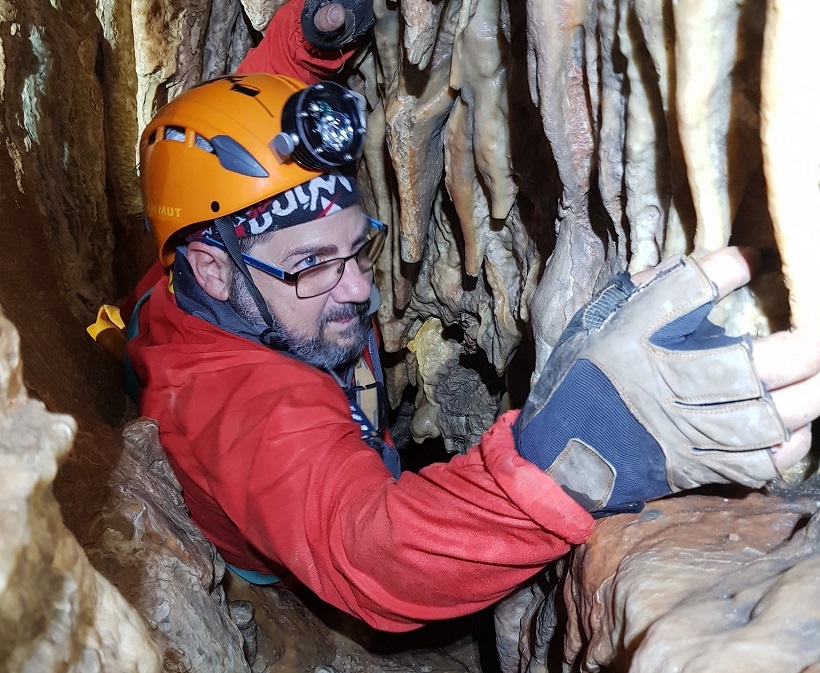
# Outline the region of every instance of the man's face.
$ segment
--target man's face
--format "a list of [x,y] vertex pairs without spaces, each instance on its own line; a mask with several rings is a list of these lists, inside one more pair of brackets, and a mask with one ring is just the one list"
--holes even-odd
[[[267,303],[273,318],[277,341],[284,342],[295,356],[315,366],[330,369],[358,358],[365,345],[369,323],[368,308],[373,278],[372,271],[362,274],[355,259],[350,259],[346,264],[343,275],[336,286],[328,292],[311,298],[298,298],[295,285],[281,281],[254,269],[251,273],[260,292]],[[250,252],[253,256],[293,273],[327,260],[348,256],[359,250],[367,238],[369,224],[359,207],[351,207],[329,216],[275,232],[267,241],[253,247]],[[240,281],[234,283],[231,300],[240,310],[256,312],[244,284]]]

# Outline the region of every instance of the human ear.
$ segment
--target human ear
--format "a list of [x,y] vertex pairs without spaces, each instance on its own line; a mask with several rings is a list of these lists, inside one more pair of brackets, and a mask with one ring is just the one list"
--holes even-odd
[[193,241],[187,245],[187,257],[195,278],[200,287],[212,298],[222,301],[227,301],[229,297],[231,267],[226,253],[215,247],[199,241]]

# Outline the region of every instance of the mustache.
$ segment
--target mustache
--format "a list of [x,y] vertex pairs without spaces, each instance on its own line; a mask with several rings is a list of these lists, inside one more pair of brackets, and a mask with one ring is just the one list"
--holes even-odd
[[357,317],[362,317],[366,315],[368,306],[367,302],[359,304],[350,303],[339,306],[322,316],[321,322],[323,327],[332,321],[339,320],[345,320]]

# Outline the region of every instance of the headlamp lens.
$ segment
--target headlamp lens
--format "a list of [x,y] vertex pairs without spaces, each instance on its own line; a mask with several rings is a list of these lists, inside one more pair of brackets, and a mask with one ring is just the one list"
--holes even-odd
[[335,111],[325,104],[313,103],[309,111],[314,117],[317,131],[324,146],[336,152],[343,152],[354,142],[354,130],[349,116],[341,112]]
[[366,129],[364,99],[358,94],[332,82],[320,82],[295,93],[285,104],[282,119],[282,132],[274,140],[274,146],[280,154],[292,156],[300,165],[316,170],[339,167],[356,159],[362,151]]

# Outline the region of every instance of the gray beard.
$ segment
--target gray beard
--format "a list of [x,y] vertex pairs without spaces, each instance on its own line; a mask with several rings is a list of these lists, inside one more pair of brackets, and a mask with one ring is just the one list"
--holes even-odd
[[[228,301],[237,313],[251,323],[260,325],[260,332],[265,331],[269,343],[273,343],[295,357],[315,367],[329,371],[354,362],[361,356],[367,342],[367,337],[370,325],[367,302],[360,304],[345,304],[322,316],[318,333],[312,337],[290,333],[278,319],[272,306],[268,303],[268,309],[272,319],[272,325],[267,329],[259,311],[247,287],[247,279],[240,273],[234,274]],[[332,321],[357,317],[359,318],[341,334],[352,345],[344,346],[328,340],[324,334],[325,326]]]

